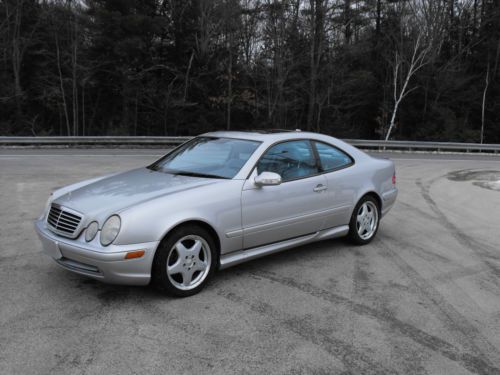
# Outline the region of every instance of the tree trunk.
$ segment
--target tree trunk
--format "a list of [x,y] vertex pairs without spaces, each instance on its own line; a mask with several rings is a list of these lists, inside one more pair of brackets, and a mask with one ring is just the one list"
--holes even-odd
[[389,126],[388,130],[386,134],[385,141],[388,141],[393,128],[395,123],[395,120],[399,105],[400,101],[401,100],[396,100],[394,104],[394,108],[393,109]]
[[495,62],[492,77],[494,81],[496,77],[497,76],[499,64],[500,58],[500,36],[497,43],[497,45],[495,58]]
[[310,0],[311,16],[311,20],[310,24],[311,30],[310,70],[309,101],[307,120],[307,129],[311,130],[313,129],[317,98],[317,81],[319,62],[321,55],[321,42],[323,27],[323,11],[322,0]]
[[138,93],[136,89],[135,101],[134,112],[134,136],[137,136],[137,132],[138,116]]
[[349,44],[351,41],[352,32],[351,21],[351,0],[344,0],[344,12],[343,16],[345,44]]
[[166,136],[168,135],[168,119],[170,99],[171,94],[173,87],[174,84],[177,78],[177,76],[175,76],[170,83],[169,83],[165,100],[165,104],[163,116],[163,135]]
[[82,136],[85,136],[85,87],[83,83],[82,88]]
[[21,46],[21,32],[22,10],[22,2],[18,1],[16,5],[15,15],[14,22],[14,28],[12,40],[12,65],[14,77],[14,91],[16,107],[16,125],[21,126],[22,119],[22,115],[21,100],[23,95],[20,78],[21,72],[22,57]]
[[227,99],[226,108],[226,129],[229,130],[231,129],[231,118],[232,92],[232,76],[233,72],[232,71],[233,67],[232,40],[232,34],[229,30],[229,39],[227,43],[228,53],[228,58],[227,77],[228,75],[227,84]]
[[315,74],[314,53],[314,48],[313,43],[311,48],[310,67],[310,75],[309,96],[309,100],[307,120],[307,131],[312,129],[314,114],[315,97],[316,89],[316,78]]
[[376,39],[378,43],[378,39],[379,41],[381,30],[381,0],[377,0],[376,13]]
[[485,117],[485,113],[486,97],[489,84],[490,66],[488,62],[485,80],[485,85],[483,93],[482,104],[482,111],[481,124],[480,143],[483,144],[484,140]]
[[57,31],[55,37],[56,51],[57,65],[59,76],[60,89],[63,103],[63,107],[65,116],[67,132],[67,135],[70,136],[71,134],[70,124],[69,121],[68,110],[66,101],[66,97],[64,89],[64,84],[62,72],[61,67],[60,56],[59,39],[58,41]]
[[189,79],[190,71],[191,69],[194,56],[194,49],[191,54],[186,72],[184,86],[184,90],[183,99],[184,103],[186,102],[187,98],[189,83]]
[[478,0],[474,0],[473,11],[473,18],[472,33],[473,37],[476,33],[477,29],[477,14]]
[[388,130],[385,138],[386,142],[390,136],[395,123],[396,114],[401,101],[412,91],[417,87],[408,90],[408,84],[413,75],[427,63],[427,59],[431,46],[428,45],[421,49],[422,37],[422,32],[418,36],[413,46],[412,56],[408,66],[408,70],[405,75],[401,75],[401,80],[404,77],[400,91],[398,93],[398,82],[400,71],[403,67],[403,59],[397,51],[395,54],[393,73],[393,94],[394,106]]
[[89,128],[92,129],[98,110],[100,103],[101,93],[101,89],[99,89],[97,95],[97,97],[92,109],[92,116],[91,116],[89,124]]
[[78,31],[77,26],[76,17],[77,16],[73,15],[73,24],[72,58],[72,92],[73,114],[73,134],[78,137],[79,129],[79,120],[78,97],[77,74],[77,35]]

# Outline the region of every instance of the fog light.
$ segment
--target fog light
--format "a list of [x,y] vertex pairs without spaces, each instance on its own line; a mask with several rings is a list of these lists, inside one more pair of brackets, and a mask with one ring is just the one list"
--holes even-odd
[[138,251],[133,251],[129,252],[125,255],[125,259],[133,259],[142,257],[145,253],[145,251],[143,250],[136,250]]

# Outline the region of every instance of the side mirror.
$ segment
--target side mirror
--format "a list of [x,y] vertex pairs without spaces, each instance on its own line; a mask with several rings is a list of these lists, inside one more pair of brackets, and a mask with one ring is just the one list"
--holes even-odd
[[276,173],[272,172],[267,172],[265,171],[255,177],[254,181],[257,186],[270,186],[277,185],[281,184],[282,180],[280,175]]

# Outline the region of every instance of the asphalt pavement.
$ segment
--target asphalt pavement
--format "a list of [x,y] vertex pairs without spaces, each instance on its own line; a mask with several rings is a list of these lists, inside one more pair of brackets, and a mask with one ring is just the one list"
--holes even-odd
[[163,150],[83,149],[1,149],[0,159],[0,374],[363,374],[500,374],[500,156],[447,154],[373,153],[396,161],[399,196],[396,205],[383,220],[376,239],[365,247],[356,247],[341,239],[325,241],[300,247],[218,272],[206,289],[199,294],[185,299],[170,298],[149,287],[130,287],[105,285],[59,268],[42,250],[32,224],[40,214],[51,190],[83,179],[149,164],[162,154]]

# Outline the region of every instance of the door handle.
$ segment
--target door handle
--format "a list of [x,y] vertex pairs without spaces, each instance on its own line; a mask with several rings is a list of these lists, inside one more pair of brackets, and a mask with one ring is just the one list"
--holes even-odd
[[313,190],[315,192],[321,192],[325,190],[327,190],[327,186],[326,186],[322,184],[318,184]]

